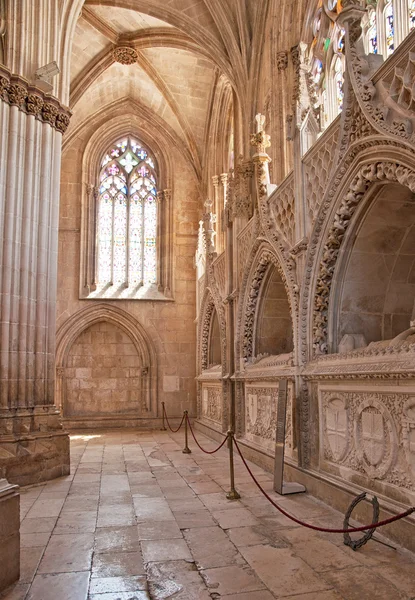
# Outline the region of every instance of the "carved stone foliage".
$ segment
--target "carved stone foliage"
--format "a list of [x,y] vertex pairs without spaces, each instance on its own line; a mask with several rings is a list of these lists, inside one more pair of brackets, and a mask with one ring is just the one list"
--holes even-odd
[[320,208],[330,174],[332,170],[339,137],[339,127],[337,126],[332,131],[330,135],[325,135],[316,143],[303,162],[304,186],[310,223],[313,224]]
[[50,125],[57,130],[64,134],[69,125],[71,113],[68,109],[61,105],[57,99],[51,96],[44,94],[42,90],[36,88],[30,85],[26,80],[19,76],[11,74],[4,66],[0,65],[0,100],[4,101],[13,106],[17,106],[20,111],[33,115],[38,119]]
[[119,63],[125,65],[130,65],[136,62],[138,57],[138,53],[136,49],[131,47],[125,46],[118,46],[113,49],[114,60]]
[[215,421],[217,423],[221,423],[222,419],[222,386],[202,386],[202,417]]
[[361,19],[365,11],[351,4],[348,8],[344,7],[340,18],[346,26],[348,37],[346,48],[347,63],[354,91],[361,105],[371,124],[381,133],[414,143],[415,139],[415,90],[415,56],[413,51],[415,43],[415,36],[413,32],[407,39],[395,52],[391,67],[386,66],[378,73],[379,62],[373,59],[372,55],[365,55],[362,37]]
[[215,302],[209,290],[207,290],[201,309],[201,313],[199,318],[198,341],[198,355],[200,358],[200,370],[206,370],[209,366],[209,352],[211,323],[214,311],[215,309],[218,319],[220,332],[221,346],[221,353],[222,373],[226,372],[227,365],[226,354],[226,327],[223,306]]
[[218,289],[221,295],[222,299],[224,299],[226,294],[226,266],[225,253],[223,252],[213,263],[213,269],[215,280],[217,284]]
[[238,234],[237,243],[237,263],[238,285],[240,285],[242,280],[243,270],[246,264],[250,250],[253,244],[254,236],[258,225],[256,216],[251,219],[243,230]]
[[320,391],[321,445],[322,458],[328,462],[348,468],[371,479],[377,479],[415,492],[415,394],[391,391],[338,391],[334,390]]
[[227,210],[231,219],[238,217],[250,218],[252,215],[252,210],[251,183],[254,172],[254,166],[251,160],[244,160],[243,156],[239,156],[235,169],[230,172],[227,178]]
[[316,354],[327,353],[327,332],[329,301],[332,281],[337,261],[345,234],[357,207],[365,195],[371,184],[378,182],[398,182],[415,192],[415,173],[407,167],[391,162],[378,162],[362,166],[352,182],[348,192],[343,199],[334,216],[333,223],[328,234],[319,268],[314,305],[313,332],[313,342]]
[[[250,384],[245,386],[245,437],[250,440],[255,442],[270,450],[274,450],[277,419],[277,411],[278,383],[274,384],[269,382],[260,382],[257,384]],[[292,455],[292,447],[293,443],[292,434],[292,405],[293,391],[290,385],[288,391],[286,421],[286,429],[285,440],[286,446],[285,451],[288,456]]]
[[284,70],[288,67],[288,52],[286,51],[281,51],[277,53],[277,68],[279,72],[283,71]]

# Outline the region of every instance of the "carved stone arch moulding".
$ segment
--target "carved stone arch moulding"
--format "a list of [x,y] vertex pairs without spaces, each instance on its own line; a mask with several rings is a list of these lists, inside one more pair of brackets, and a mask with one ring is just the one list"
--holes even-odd
[[261,287],[266,274],[271,264],[276,267],[284,285],[288,299],[293,327],[293,337],[295,346],[297,323],[297,315],[298,309],[296,288],[289,279],[280,259],[265,240],[257,240],[253,247],[251,255],[247,262],[241,285],[241,292],[237,320],[237,360],[247,362],[252,356],[254,345],[254,337],[255,323]]
[[57,331],[56,344],[56,405],[62,409],[63,401],[64,387],[63,383],[68,355],[73,344],[81,333],[96,323],[103,322],[110,323],[118,327],[128,335],[135,347],[138,355],[142,362],[142,370],[144,397],[146,411],[154,416],[158,416],[157,395],[157,355],[151,337],[140,323],[128,313],[111,305],[94,303],[94,305],[81,310],[75,313],[64,322]]
[[[396,182],[407,187],[415,193],[415,171],[411,167],[401,164],[397,160],[385,161],[374,161],[372,163],[361,165],[348,186],[347,192],[342,195],[325,235],[315,288],[312,324],[313,322],[312,337],[314,354],[328,354],[328,316],[332,283],[343,240],[357,208],[373,184]],[[316,253],[316,243],[308,250],[311,260]],[[322,226],[321,221],[315,229],[315,233],[321,232]],[[330,190],[333,194],[329,194],[329,198],[334,196],[334,190]],[[313,267],[308,264],[308,271]]]
[[210,289],[206,289],[204,298],[202,302],[200,314],[198,339],[200,368],[201,372],[209,367],[209,351],[211,324],[215,309],[218,318],[221,340],[222,375],[226,373],[226,325],[222,306],[216,303]]

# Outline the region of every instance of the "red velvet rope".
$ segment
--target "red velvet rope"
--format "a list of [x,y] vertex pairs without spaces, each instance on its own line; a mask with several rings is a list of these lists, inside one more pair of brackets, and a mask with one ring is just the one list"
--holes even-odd
[[238,442],[234,438],[235,445],[242,460],[253,480],[262,493],[276,509],[289,519],[305,527],[316,531],[330,533],[347,533],[360,532],[384,526],[406,517],[415,512],[415,507],[412,507],[406,511],[395,516],[379,522],[364,526],[346,529],[332,529],[315,526],[304,522],[291,515],[274,502],[264,489],[261,486],[253,474],[241,452]]
[[216,449],[212,451],[208,451],[202,448],[202,447],[197,440],[193,431],[188,415],[186,415],[187,421],[194,440],[197,445],[200,449],[203,452],[207,454],[212,454],[216,453],[219,449],[221,449],[227,440],[228,438],[228,434],[222,442]]
[[180,430],[183,424],[185,418],[185,414],[183,414],[183,416],[179,426],[177,429],[173,429],[170,425],[167,414],[165,408],[164,403],[163,406],[163,410],[166,420],[168,426],[171,432],[176,433]]

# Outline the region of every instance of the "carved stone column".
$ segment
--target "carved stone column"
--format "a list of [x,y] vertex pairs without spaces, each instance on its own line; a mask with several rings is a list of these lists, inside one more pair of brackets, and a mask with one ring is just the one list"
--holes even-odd
[[222,192],[220,195],[221,199],[220,203],[222,208],[221,213],[219,216],[219,222],[216,226],[220,236],[219,241],[217,244],[217,250],[218,254],[222,253],[225,248],[226,243],[225,236],[226,236],[225,229],[224,217],[224,212],[226,208],[228,185],[229,177],[229,173],[224,173],[220,175],[220,181],[222,185]]
[[2,292],[0,306],[1,338],[0,369],[0,475],[15,483],[27,484],[69,473],[69,438],[61,429],[58,411],[54,405],[56,301],[60,170],[62,134],[69,124],[69,113],[56,99],[29,85],[26,80],[0,67],[0,80],[3,91],[0,101],[1,144],[0,149],[1,180],[0,185],[0,237],[2,241],[0,253],[0,288]]

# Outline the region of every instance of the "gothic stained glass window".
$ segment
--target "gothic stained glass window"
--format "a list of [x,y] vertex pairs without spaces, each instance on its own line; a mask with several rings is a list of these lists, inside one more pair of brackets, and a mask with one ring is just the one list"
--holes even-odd
[[153,284],[157,279],[157,249],[156,245],[158,212],[157,201],[157,184],[155,161],[150,152],[131,137],[127,137],[112,146],[105,154],[101,164],[98,210],[97,241],[97,259],[98,285],[101,289],[106,286],[126,287]]
[[375,9],[371,9],[369,13],[368,31],[367,34],[369,42],[369,53],[376,54],[378,53],[377,24],[376,19],[376,13]]
[[385,20],[386,45],[386,53],[389,57],[393,52],[395,47],[394,40],[394,15],[393,4],[392,0],[388,0],[385,4],[384,16]]
[[415,27],[415,0],[408,0],[409,2],[408,6],[409,10],[409,26],[410,30],[414,29]]
[[338,56],[335,60],[334,69],[334,75],[336,95],[337,107],[338,114],[342,111],[344,94],[343,89],[343,64],[341,59]]

